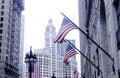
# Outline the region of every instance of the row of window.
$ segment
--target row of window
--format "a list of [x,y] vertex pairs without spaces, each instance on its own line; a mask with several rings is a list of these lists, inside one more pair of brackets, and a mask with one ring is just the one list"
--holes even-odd
[[[2,16],[0,19],[1,22],[5,20],[4,19]],[[1,12],[1,16],[4,15],[4,11],[2,11]],[[4,9],[4,5],[2,5],[1,8],[3,10]],[[0,27],[2,25],[1,23]]]
[[[2,11],[1,12],[1,16],[5,15],[4,14],[3,8],[4,10],[4,5],[1,6]],[[4,19],[2,16],[0,19],[1,22],[5,20]],[[0,27],[3,27],[3,23],[0,23]],[[2,0],[2,3],[4,3],[4,0]]]
[[42,57],[51,58],[49,56],[45,55],[36,55],[38,58],[44,56]]
[[[6,56],[6,61],[8,61],[8,56]],[[0,62],[1,60],[1,54],[0,56]]]
[[[4,15],[4,10],[3,12],[4,8],[4,5],[1,5],[1,10],[2,8],[1,15],[2,16]],[[4,21],[4,18],[2,17],[1,16],[0,20],[1,22]],[[0,28],[4,27],[3,26],[3,23],[0,23]],[[6,3],[4,2],[6,1],[2,0],[2,4]]]

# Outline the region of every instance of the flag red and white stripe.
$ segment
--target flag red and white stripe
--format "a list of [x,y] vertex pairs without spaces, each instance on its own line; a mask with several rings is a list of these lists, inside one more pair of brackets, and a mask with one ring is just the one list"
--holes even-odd
[[70,21],[65,18],[64,18],[60,29],[54,41],[55,42],[60,43],[64,41],[64,39],[68,32],[72,30],[73,29],[77,29],[77,27],[73,25]]
[[[30,70],[32,70],[31,74],[32,78],[40,78],[40,67],[39,63],[34,63],[36,64],[32,65],[32,69]],[[29,77],[30,75],[30,73],[29,70],[27,76],[26,74],[27,78],[31,78]],[[29,68],[29,67],[28,66],[28,68]]]
[[32,72],[32,78],[40,78],[40,68],[39,63],[35,63],[34,66],[34,72]]
[[78,78],[79,75],[77,71],[75,69],[74,72],[73,78]]
[[76,54],[77,54],[77,53],[73,47],[69,44],[68,44],[64,58],[63,62],[66,64],[68,63],[68,59]]

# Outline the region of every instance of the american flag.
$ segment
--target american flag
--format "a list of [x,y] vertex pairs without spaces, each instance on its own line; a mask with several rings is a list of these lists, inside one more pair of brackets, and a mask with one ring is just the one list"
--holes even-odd
[[77,54],[77,53],[73,47],[69,44],[68,44],[64,58],[63,62],[66,64],[68,63],[68,58],[69,58],[73,56],[76,54]]
[[[40,68],[39,63],[36,63],[30,67],[32,67],[31,70],[32,68],[32,72],[31,75],[32,73],[32,78],[40,78]],[[29,72],[28,74],[28,78],[29,78],[30,74]]]
[[69,19],[63,18],[63,23],[62,21],[61,27],[54,41],[55,42],[59,43],[63,42],[65,37],[69,31],[73,29],[77,29],[77,27],[68,20]]
[[77,70],[74,70],[73,78],[78,78],[78,74]]

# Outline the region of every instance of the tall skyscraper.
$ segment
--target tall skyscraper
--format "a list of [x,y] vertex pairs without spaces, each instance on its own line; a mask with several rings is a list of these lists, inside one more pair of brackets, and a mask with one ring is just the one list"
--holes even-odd
[[57,67],[56,64],[57,60],[56,62],[56,44],[54,42],[55,34],[56,36],[55,28],[52,22],[53,22],[51,18],[50,18],[48,22],[48,24],[45,31],[45,47],[48,48],[50,53],[49,52],[51,59],[50,58],[51,64],[51,72],[55,72]]
[[22,74],[19,73],[20,67],[19,69],[20,63],[19,54],[21,53],[20,50],[21,49],[20,44],[20,40],[21,36],[20,38],[21,33],[20,35],[21,29],[21,13],[24,8],[24,1],[22,0],[0,0],[0,78],[20,78],[18,77]]
[[[120,53],[120,0],[111,0],[113,1],[107,0],[78,0],[79,12],[79,25],[82,30],[87,34],[88,34],[91,39],[95,41],[98,45],[97,45],[82,33],[80,33],[80,49],[83,53],[86,56],[97,66],[97,68],[91,63],[86,59],[85,58],[85,57],[81,56],[81,73],[84,78],[120,78],[120,61],[119,63],[120,55],[119,57]],[[99,68],[100,70],[96,69]],[[102,48],[102,49],[100,48],[101,46]],[[105,50],[102,50],[103,49]]]
[[[42,49],[35,49],[34,52],[36,55],[38,59],[37,65],[38,63],[39,65],[39,75],[41,75],[37,78],[51,78],[51,77],[53,73],[56,77],[57,78],[66,78],[67,75],[68,78],[72,78],[74,73],[74,69],[78,69],[77,68],[76,56],[71,57],[69,60],[70,64],[69,62],[69,65],[65,65],[63,62],[65,51],[68,43],[67,42],[61,43],[63,44],[54,43],[54,41],[56,34],[55,28],[52,22],[53,22],[51,18],[50,18],[48,22],[48,24],[45,30],[45,47]],[[75,45],[75,40],[70,40],[74,45]],[[26,77],[28,78],[28,76]]]
[[[76,57],[74,55],[71,59],[71,63],[67,66],[62,62],[64,61],[63,60],[67,46],[68,43],[66,42],[60,44],[58,43],[54,43],[54,40],[56,36],[56,33],[55,28],[52,22],[53,22],[51,18],[50,18],[48,22],[48,24],[46,28],[45,35],[45,42],[46,46],[44,46],[49,48],[49,50],[51,58],[51,76],[53,72],[55,74],[57,78],[63,78],[61,77],[65,78],[66,76],[65,72],[66,73],[67,71],[67,77],[72,77],[73,73],[72,75],[74,69],[78,68],[77,67]],[[75,40],[70,40],[74,45],[75,45]],[[67,69],[65,68],[67,67]]]

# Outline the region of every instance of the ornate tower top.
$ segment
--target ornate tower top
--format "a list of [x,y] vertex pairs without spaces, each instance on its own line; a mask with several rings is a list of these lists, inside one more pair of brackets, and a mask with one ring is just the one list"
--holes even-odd
[[49,25],[52,25],[52,21],[53,22],[51,18],[50,18],[48,22],[49,22]]
[[46,32],[50,33],[51,31],[52,33],[55,32],[55,28],[53,24],[53,22],[51,18],[49,18],[47,27],[46,28]]
[[48,23],[47,27],[46,25],[45,34],[45,45],[48,46],[52,46],[49,44],[53,44],[50,42],[53,42],[53,40],[55,37],[56,33],[55,28],[52,22],[53,22],[51,18],[49,18]]

